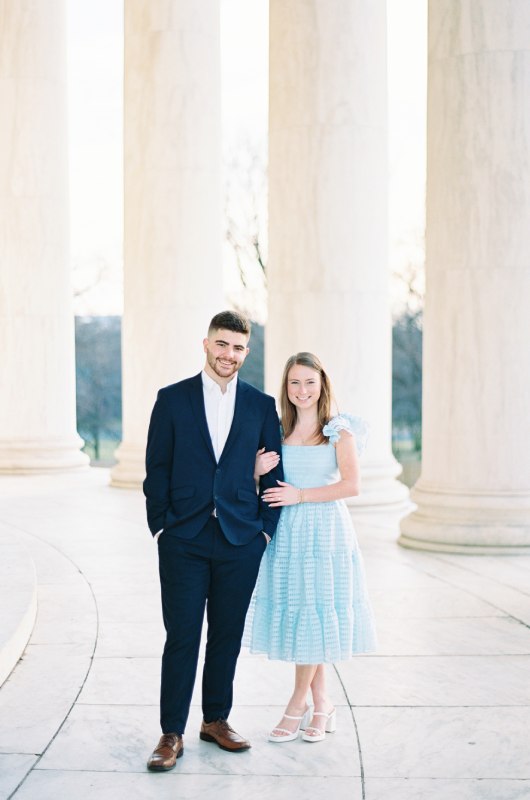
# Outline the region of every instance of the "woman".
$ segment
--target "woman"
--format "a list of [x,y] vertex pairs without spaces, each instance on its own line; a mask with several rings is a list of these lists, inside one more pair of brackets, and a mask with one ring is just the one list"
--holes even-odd
[[[375,635],[372,614],[365,588],[364,571],[351,520],[344,498],[359,494],[358,452],[363,448],[366,435],[366,425],[361,418],[343,414],[331,418],[332,391],[329,379],[317,357],[309,353],[299,353],[288,359],[283,376],[281,394],[281,412],[283,433],[282,456],[286,482],[278,482],[277,488],[266,489],[262,497],[273,507],[283,507],[276,533],[263,559],[247,623],[245,642],[253,653],[266,653],[272,659],[295,662],[295,686],[282,719],[269,735],[270,742],[288,742],[297,738],[300,730],[304,731],[302,738],[308,742],[320,741],[336,727],[336,711],[326,691],[325,664],[349,658],[353,654],[375,650]],[[256,475],[264,474],[273,466],[275,454],[257,454]],[[312,695],[313,708],[306,703],[309,689]]]

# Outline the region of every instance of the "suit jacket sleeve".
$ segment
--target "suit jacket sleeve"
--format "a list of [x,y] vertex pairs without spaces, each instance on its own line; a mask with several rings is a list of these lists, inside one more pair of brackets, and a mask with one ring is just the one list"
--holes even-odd
[[[260,477],[260,511],[264,524],[264,530],[269,536],[273,537],[277,526],[281,510],[280,508],[271,508],[268,504],[261,500],[261,495],[264,489],[277,486],[277,480],[284,480],[283,466],[280,459],[278,466],[267,474]],[[265,421],[262,430],[262,438],[260,442],[260,447],[265,447],[267,451],[275,451],[281,455],[281,444],[280,425],[274,401],[271,397]]]
[[152,413],[149,428],[146,455],[146,476],[143,486],[146,502],[147,518],[149,527],[153,535],[164,527],[166,513],[170,505],[170,482],[172,465],[174,432],[167,400],[159,391]]

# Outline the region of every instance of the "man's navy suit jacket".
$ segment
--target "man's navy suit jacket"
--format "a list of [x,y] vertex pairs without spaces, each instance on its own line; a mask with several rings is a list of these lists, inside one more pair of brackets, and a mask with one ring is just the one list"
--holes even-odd
[[[253,475],[257,450],[262,447],[281,453],[280,426],[273,398],[263,393],[238,378],[233,421],[226,443],[218,463],[215,458],[206,418],[201,374],[159,390],[150,421],[146,457],[146,478],[143,485],[146,500],[148,524],[153,535],[162,530],[167,534],[189,539],[197,535],[204,526],[215,508],[223,533],[232,544],[245,545],[261,530],[273,537],[281,509],[268,507],[257,493]],[[265,488],[277,485],[276,480],[283,480],[281,461],[278,467],[260,479],[260,493]]]

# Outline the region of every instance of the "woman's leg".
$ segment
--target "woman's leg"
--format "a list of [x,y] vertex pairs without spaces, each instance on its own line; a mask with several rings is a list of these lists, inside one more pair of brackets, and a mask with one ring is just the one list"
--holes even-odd
[[[316,669],[310,686],[312,694],[314,709],[316,711],[328,714],[333,710],[333,705],[327,693],[326,684],[325,664],[319,664]],[[310,724],[311,730],[307,730],[310,736],[314,728],[321,729],[325,726],[325,719],[320,716],[314,716]]]
[[313,678],[311,682],[311,688],[313,703],[316,710],[328,711],[332,708],[332,704],[327,693],[325,665],[323,664],[319,664],[316,670]]
[[[285,711],[286,715],[297,717],[302,717],[307,707],[307,696],[318,665],[301,665],[297,664],[295,668],[295,687]],[[288,719],[284,716],[273,731],[274,735],[282,736],[282,732],[277,729],[281,728],[291,732],[296,731],[300,723],[300,720]]]

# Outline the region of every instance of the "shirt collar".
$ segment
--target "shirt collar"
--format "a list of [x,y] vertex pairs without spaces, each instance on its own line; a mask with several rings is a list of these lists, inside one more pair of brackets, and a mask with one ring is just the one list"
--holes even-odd
[[[220,385],[215,381],[202,369],[201,375],[203,387],[205,391],[212,392],[216,390],[222,393]],[[237,381],[237,372],[234,377],[228,383],[226,389],[226,393],[231,394],[236,391]]]

